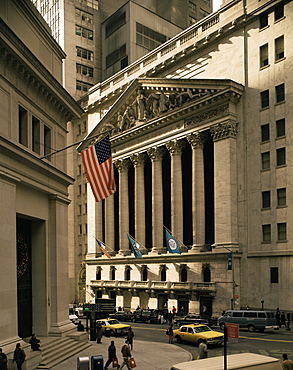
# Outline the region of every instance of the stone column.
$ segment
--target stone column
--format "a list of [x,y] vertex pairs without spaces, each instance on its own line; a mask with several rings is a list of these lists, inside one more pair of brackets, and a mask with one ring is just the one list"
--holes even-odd
[[87,232],[88,230],[87,237],[87,254],[88,258],[93,258],[97,255],[101,254],[101,250],[97,245],[95,238],[102,240],[103,236],[102,212],[102,208],[103,204],[102,201],[96,202],[92,191],[88,182],[87,187]]
[[131,163],[129,159],[123,159],[115,161],[115,165],[119,172],[119,249],[120,247],[119,253],[123,255],[130,255],[131,252],[129,246],[129,242],[127,236],[129,232],[129,204],[128,181],[128,170]]
[[192,201],[193,241],[193,245],[192,250],[195,251],[197,247],[201,246],[205,244],[205,203],[204,180],[204,165],[203,150],[204,144],[206,140],[206,135],[202,133],[196,132],[187,137],[187,139],[192,148]]
[[238,244],[237,225],[237,159],[236,146],[237,124],[230,120],[211,127],[210,130],[213,137],[214,145],[214,165],[215,199],[215,245],[233,245]]
[[114,211],[114,195],[112,195],[105,199],[105,243],[109,248],[110,251],[115,249],[115,232]]
[[135,197],[135,236],[136,240],[144,246],[146,241],[145,228],[145,194],[144,171],[144,165],[147,158],[146,153],[141,153],[137,154],[133,154],[130,158],[134,166],[135,170],[135,191],[134,189]]
[[162,251],[163,245],[163,201],[162,166],[162,159],[164,155],[165,151],[165,147],[153,147],[149,149],[148,148],[147,152],[152,162],[152,246],[153,244],[152,252],[158,253]]
[[183,238],[183,201],[182,178],[182,163],[181,158],[182,152],[185,146],[185,142],[183,141],[173,140],[165,144],[171,156],[171,229],[173,236],[182,242]]

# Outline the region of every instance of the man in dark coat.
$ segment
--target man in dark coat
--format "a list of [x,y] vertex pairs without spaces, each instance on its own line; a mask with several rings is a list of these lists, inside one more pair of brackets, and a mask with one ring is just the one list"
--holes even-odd
[[[110,346],[108,348],[108,359],[105,365],[104,369],[107,370],[109,365],[115,360],[117,360],[116,352],[116,348],[114,344],[114,342],[112,339]],[[119,367],[121,366],[117,364],[117,369],[121,368]]]
[[101,343],[102,335],[102,323],[99,321],[97,321],[96,324],[96,335],[97,343]]
[[26,355],[24,351],[21,347],[20,343],[17,343],[16,345],[16,349],[14,351],[13,362],[16,362],[17,366],[17,370],[22,370],[22,365],[25,360]]
[[31,349],[34,351],[40,351],[40,340],[36,338],[36,334],[33,334],[29,341],[29,342],[31,345]]
[[0,348],[0,370],[7,370],[7,358],[6,354],[2,352],[2,348]]

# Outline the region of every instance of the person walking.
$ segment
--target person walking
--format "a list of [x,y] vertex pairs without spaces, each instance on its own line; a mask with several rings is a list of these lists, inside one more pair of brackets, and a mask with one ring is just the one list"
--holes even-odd
[[279,307],[278,309],[277,307],[275,316],[277,323],[277,324],[280,328],[281,327],[281,323],[280,312]]
[[285,328],[286,326],[286,319],[285,314],[286,313],[282,312],[281,317],[281,323],[280,327],[282,327],[283,324]]
[[17,370],[22,370],[22,364],[24,363],[26,355],[24,350],[21,348],[21,344],[19,343],[16,344],[16,349],[14,350],[13,361],[14,362],[16,362],[17,366]]
[[126,337],[129,343],[130,349],[133,350],[133,341],[134,333],[131,327],[130,326],[127,333],[127,337]]
[[282,365],[284,370],[293,370],[293,361],[289,359],[288,358],[287,354],[283,354],[283,361]]
[[101,343],[102,335],[102,323],[99,321],[97,321],[96,324],[96,337],[97,343]]
[[29,342],[31,345],[31,349],[34,351],[40,351],[40,345],[41,341],[40,340],[36,338],[36,334],[33,334],[29,341]]
[[203,359],[208,357],[208,351],[209,351],[207,347],[207,340],[205,339],[203,339],[199,345],[199,350],[198,357],[199,359]]
[[172,307],[172,311],[173,319],[175,317],[176,313],[177,310],[176,310],[175,306]]
[[125,364],[129,370],[130,369],[131,369],[129,360],[132,356],[131,357],[131,353],[128,341],[126,340],[124,345],[122,347],[121,352],[123,357],[123,361],[120,368],[122,370]]
[[173,323],[170,323],[168,331],[169,340],[169,344],[173,344],[174,333],[173,330]]
[[0,370],[7,370],[7,358],[6,354],[2,352],[2,348],[0,348]]
[[80,320],[77,326],[77,331],[79,332],[83,332],[84,330],[84,326],[81,322]]
[[[104,370],[108,370],[108,366],[115,360],[117,360],[116,352],[116,348],[114,344],[114,342],[112,339],[110,346],[108,348],[108,359],[105,365]],[[117,362],[117,369],[121,368],[120,367],[120,366]]]

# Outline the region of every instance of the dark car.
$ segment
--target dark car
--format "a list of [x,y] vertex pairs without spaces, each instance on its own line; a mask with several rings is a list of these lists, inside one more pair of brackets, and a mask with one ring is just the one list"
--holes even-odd
[[118,311],[109,315],[110,318],[116,319],[120,321],[133,321],[134,314],[132,312],[128,311]]
[[133,312],[133,322],[137,322],[156,323],[160,323],[159,315],[160,311],[157,309],[140,309]]
[[194,324],[200,324],[209,325],[209,324],[208,320],[204,319],[201,315],[197,314],[188,314],[188,315],[181,317],[175,317],[174,322],[175,325],[179,327],[183,325]]

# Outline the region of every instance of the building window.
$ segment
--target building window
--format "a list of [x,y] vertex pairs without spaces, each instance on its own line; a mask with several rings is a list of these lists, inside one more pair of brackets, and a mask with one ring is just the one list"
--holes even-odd
[[38,154],[40,154],[40,122],[36,117],[32,116],[32,150]]
[[27,110],[26,110],[20,106],[19,107],[19,143],[27,147],[28,145],[28,125],[27,121],[28,117],[28,113]]
[[44,126],[44,154],[45,156],[51,153],[51,129],[45,125]]
[[115,280],[115,276],[116,268],[113,266],[111,266],[110,269],[110,280]]
[[269,141],[270,139],[270,126],[269,124],[265,124],[261,126],[261,141],[264,142]]
[[82,186],[80,185],[78,185],[78,195],[81,195],[82,193]]
[[270,191],[263,191],[262,194],[262,208],[265,209],[270,208],[271,204],[270,203]]
[[274,16],[275,14],[275,21],[276,21],[283,18],[284,16],[284,8],[283,4],[280,4],[276,6],[275,9]]
[[201,18],[203,18],[209,15],[210,13],[207,11],[201,8],[200,7],[200,12],[199,13]]
[[77,56],[82,58],[84,59],[91,60],[89,61],[93,60],[93,51],[88,50],[80,47],[76,47]]
[[285,241],[287,239],[286,232],[286,223],[278,223],[277,225],[278,241]]
[[268,14],[266,13],[262,14],[261,14],[259,19],[260,23],[260,29],[264,28],[268,26]]
[[76,35],[77,35],[90,40],[93,40],[93,30],[88,29],[80,26],[76,25]]
[[90,84],[82,81],[76,80],[76,90],[82,91],[85,92],[89,91],[89,90],[93,85],[94,84]]
[[280,38],[275,39],[275,61],[277,61],[283,58],[284,58],[284,36],[278,37]]
[[78,205],[78,215],[81,215],[82,213],[82,205],[80,205],[82,204]]
[[76,8],[76,17],[80,20],[87,23],[92,24],[93,22],[93,14],[86,12],[80,9]]
[[268,53],[268,44],[267,44],[260,46],[260,68],[267,66],[269,64]]
[[107,56],[106,57],[106,68],[108,68],[112,65],[119,61],[120,60],[124,57],[126,56],[126,44],[124,44],[118,49],[117,49],[111,53]]
[[141,46],[149,50],[152,50],[163,43],[167,41],[167,37],[166,36],[151,29],[139,23],[136,23],[136,43]]
[[286,205],[286,188],[279,188],[281,189],[277,189],[277,206],[281,207]]
[[126,22],[126,13],[124,12],[114,19],[110,21],[111,22],[107,24],[105,32],[106,32],[106,38],[110,36],[113,33],[119,28],[125,24]]
[[126,266],[125,269],[125,279],[126,281],[130,281],[131,277],[131,268],[128,266]]
[[260,93],[261,97],[261,108],[265,108],[269,106],[269,90],[265,90]]
[[165,267],[161,269],[160,278],[161,281],[166,281],[166,268]]
[[87,203],[85,203],[84,206],[84,214],[87,214]]
[[121,58],[120,65],[121,70],[126,67],[128,66],[128,56],[124,57],[122,60]]
[[266,243],[271,241],[271,225],[269,224],[265,224],[267,225],[262,225],[262,240],[265,244]]
[[261,154],[262,164],[262,170],[265,170],[270,169],[270,152],[265,152]]
[[276,135],[277,137],[281,137],[285,136],[285,118],[281,119],[276,121]]
[[189,26],[190,26],[196,23],[197,21],[197,19],[191,16],[189,16]]
[[190,1],[189,2],[189,10],[193,12],[196,12],[197,11],[196,4]]
[[180,272],[180,281],[183,282],[187,282],[187,269],[184,267],[183,267]]
[[80,223],[79,228],[79,235],[82,235],[82,225]]
[[277,166],[282,166],[286,164],[286,148],[280,148],[276,150],[277,158]]
[[278,280],[278,267],[271,267],[270,270],[270,277],[271,283],[276,283],[280,282]]
[[281,84],[275,87],[276,95],[276,103],[283,102],[285,99],[285,84],[283,84],[285,83]]
[[76,64],[76,72],[80,74],[84,75],[88,77],[93,77],[93,69],[92,67],[88,67],[88,66],[77,63]]
[[148,279],[148,272],[147,267],[144,267],[142,271],[142,281],[147,281]]
[[96,271],[96,280],[101,280],[101,269],[99,266]]
[[206,282],[210,282],[211,280],[211,273],[210,268],[205,268],[203,271],[203,281]]

